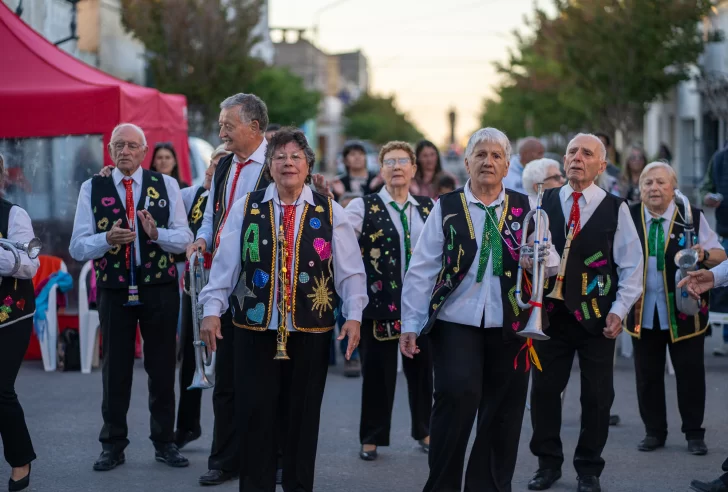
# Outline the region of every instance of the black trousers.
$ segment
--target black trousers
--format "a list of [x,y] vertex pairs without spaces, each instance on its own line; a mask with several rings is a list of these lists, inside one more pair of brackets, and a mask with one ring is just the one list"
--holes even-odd
[[678,406],[682,420],[682,431],[687,439],[703,439],[706,430],[702,427],[705,407],[706,391],[704,360],[704,335],[700,335],[671,344],[669,331],[656,329],[641,329],[641,339],[633,338],[637,391],[640,414],[646,429],[646,434],[664,440],[668,433],[664,376],[666,360],[666,350],[669,349],[675,372],[677,390]]
[[99,289],[98,304],[102,337],[103,358],[102,367],[103,392],[102,413],[104,422],[99,438],[105,450],[122,451],[129,443],[126,417],[130,402],[134,362],[136,331],[138,323],[144,342],[144,367],[148,376],[151,440],[156,444],[170,443],[174,441],[176,346],[176,335],[179,307],[179,291],[176,283],[139,287],[139,298],[143,305],[135,307],[124,307],[128,297],[127,289]]
[[434,403],[431,420],[431,440],[429,458],[430,474],[423,492],[458,492],[462,490],[464,460],[470,434],[477,414],[476,435],[465,476],[465,491],[472,492],[494,491],[509,492],[516,462],[528,384],[528,373],[520,369],[514,370],[513,361],[521,346],[517,343],[504,343],[501,328],[482,328],[441,321],[438,320],[430,334],[434,366]]
[[235,350],[234,337],[241,331],[233,325],[231,313],[229,309],[221,317],[221,332],[223,339],[217,341],[217,346],[215,368],[215,385],[212,396],[214,419],[213,437],[211,451],[208,461],[208,468],[233,472],[239,470],[240,456],[238,446],[238,434],[236,430],[235,413],[235,371],[234,367],[235,357]]
[[[236,418],[241,456],[239,490],[243,492],[274,492],[276,488],[276,470],[278,458],[279,438],[283,441],[283,491],[288,492],[311,492],[313,488],[321,406],[328,368],[329,350],[331,337],[329,333],[308,333],[292,332],[288,338],[287,350],[290,360],[273,360],[276,353],[276,330],[267,330],[259,332],[238,328],[235,337],[235,391]],[[286,405],[281,423],[279,409],[282,403]]]
[[[399,351],[399,339],[380,341],[373,336],[373,320],[364,320],[362,324],[360,347],[362,366],[362,398],[360,428],[360,443],[387,447],[390,443],[390,428],[397,376],[397,355]],[[403,368],[407,381],[411,420],[411,437],[418,441],[429,436],[430,417],[432,406],[433,380],[432,357],[429,339],[427,335],[418,338],[417,342],[420,352],[413,360],[403,356]]]
[[561,394],[568,383],[575,354],[578,355],[581,374],[581,430],[574,457],[574,466],[579,476],[600,476],[605,464],[601,454],[608,438],[610,409],[614,398],[613,375],[615,340],[587,332],[569,312],[560,312],[552,316],[547,333],[552,339],[534,343],[543,371],[534,370],[531,397],[531,415],[533,434],[530,444],[531,451],[539,460],[539,469],[560,469],[564,460],[560,431],[562,419]]
[[176,428],[180,431],[200,432],[202,389],[187,389],[192,382],[195,371],[195,348],[193,344],[193,331],[191,298],[188,294],[182,293],[182,315],[180,345],[181,363],[179,373],[179,381],[180,395],[177,413],[177,423]]
[[2,439],[5,459],[11,467],[21,467],[36,459],[30,435],[24,417],[24,413],[15,391],[15,382],[28,345],[33,327],[33,317],[0,328],[0,435]]

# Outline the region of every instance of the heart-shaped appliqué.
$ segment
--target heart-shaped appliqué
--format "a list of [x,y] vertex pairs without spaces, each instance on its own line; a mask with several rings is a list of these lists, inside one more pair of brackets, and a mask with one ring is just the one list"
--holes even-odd
[[514,216],[519,217],[522,215],[523,211],[523,209],[521,208],[512,207],[511,210],[511,212]]
[[520,325],[520,321],[517,321],[512,323],[512,327],[513,331],[517,331],[519,329]]
[[378,280],[372,284],[371,285],[370,287],[373,293],[376,293],[382,290],[382,287],[383,285],[381,280]]
[[114,214],[118,214],[120,211],[120,209],[119,208],[116,208],[112,209],[112,211]]
[[120,275],[118,278],[119,282],[123,282],[121,283],[125,282],[125,277],[124,277]]
[[106,207],[109,207],[115,204],[115,198],[113,197],[103,197],[101,200],[101,204]]
[[258,303],[255,307],[247,310],[246,315],[248,319],[256,324],[260,324],[262,322],[265,311],[265,307],[263,303]]
[[169,266],[168,272],[169,276],[174,277],[176,276],[176,268],[175,266],[171,266],[170,268]]
[[25,304],[25,299],[21,299],[16,302],[16,306],[21,310],[24,310]]
[[107,260],[108,259],[104,258],[99,262],[99,267],[102,271],[103,270],[106,268],[107,264]]
[[148,269],[152,267],[152,263],[151,262],[147,262],[144,266]]
[[326,241],[322,238],[315,238],[313,242],[314,248],[319,255],[319,256],[322,261],[331,258],[331,243]]

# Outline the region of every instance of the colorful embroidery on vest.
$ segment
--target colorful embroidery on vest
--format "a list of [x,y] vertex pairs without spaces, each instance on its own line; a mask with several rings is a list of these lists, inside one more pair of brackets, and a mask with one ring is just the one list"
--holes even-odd
[[313,293],[307,295],[308,298],[313,299],[312,311],[319,310],[319,318],[321,318],[324,311],[332,310],[333,295],[328,286],[331,277],[326,277],[322,271],[321,278],[315,277],[314,282]]
[[331,247],[331,243],[322,238],[315,238],[313,241],[313,245],[315,250],[319,256],[322,261],[329,259],[332,255]]
[[581,308],[583,312],[584,318],[585,320],[589,320],[590,319],[590,315],[587,303],[586,302],[582,302],[581,304]]
[[585,259],[584,262],[585,266],[589,266],[594,262],[598,260],[603,257],[603,253],[600,251]]
[[250,223],[246,231],[244,237],[244,242],[242,255],[243,261],[248,261],[248,252],[249,254],[249,261],[254,262],[260,262],[259,241],[259,225],[256,223]]
[[596,298],[592,298],[591,302],[592,308],[597,318],[601,318],[601,314],[599,309],[598,307],[597,300]]
[[147,196],[151,198],[152,199],[158,199],[160,195],[158,191],[153,187],[148,187],[147,190]]

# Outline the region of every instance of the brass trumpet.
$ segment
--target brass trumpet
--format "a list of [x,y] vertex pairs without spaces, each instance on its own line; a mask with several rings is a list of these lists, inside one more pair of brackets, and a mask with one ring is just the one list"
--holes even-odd
[[[551,338],[543,332],[542,319],[542,304],[545,279],[545,264],[539,260],[539,254],[540,246],[548,242],[549,219],[547,213],[542,209],[543,183],[538,183],[538,191],[536,208],[528,212],[522,223],[521,256],[527,245],[527,229],[532,218],[535,222],[534,241],[532,256],[533,260],[532,291],[530,301],[523,302],[521,288],[522,284],[523,270],[519,260],[515,296],[518,306],[522,309],[532,309],[526,328],[516,333],[522,337],[540,340],[547,340]],[[542,220],[544,224],[542,230]]]
[[575,224],[573,222],[569,228],[563,252],[562,253],[561,259],[554,287],[547,297],[560,300],[564,300],[563,293],[563,285],[565,272],[569,254],[571,242],[573,238],[575,228]]
[[[4,249],[12,253],[14,260],[14,265],[12,271],[6,276],[11,277],[17,273],[21,266],[21,261],[19,253],[21,251],[26,252],[29,258],[33,259],[37,258],[40,253],[42,247],[42,243],[39,238],[35,237],[26,243],[22,243],[5,239],[0,239],[0,248]],[[0,276],[0,283],[2,282],[2,278]]]
[[282,223],[280,224],[278,239],[280,264],[279,277],[279,284],[281,292],[278,297],[279,325],[277,329],[277,340],[275,360],[290,360],[286,348],[288,336],[287,321],[287,316],[290,311],[289,302],[289,278],[287,266],[288,255],[287,250],[287,243]]
[[192,310],[193,344],[195,348],[195,371],[192,383],[187,389],[209,389],[215,385],[208,378],[204,368],[211,365],[212,361],[212,354],[206,344],[201,340],[200,333],[201,320],[203,319],[203,306],[198,303],[198,294],[207,283],[208,281],[209,272],[204,268],[204,256],[200,247],[197,251],[192,253],[189,262],[190,266],[189,293],[191,300]]

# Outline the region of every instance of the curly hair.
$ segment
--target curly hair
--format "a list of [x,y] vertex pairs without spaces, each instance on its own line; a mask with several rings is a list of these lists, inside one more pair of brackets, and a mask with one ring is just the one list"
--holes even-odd
[[390,152],[394,150],[400,150],[405,151],[408,155],[410,159],[412,164],[416,163],[415,153],[412,147],[409,143],[402,141],[390,141],[384,145],[381,149],[379,153],[378,159],[380,166],[383,165],[383,160],[385,155]]
[[315,153],[308,143],[305,134],[297,128],[293,127],[283,127],[272,137],[267,147],[264,167],[263,170],[263,176],[270,182],[274,182],[273,178],[270,171],[271,163],[274,152],[292,142],[299,146],[301,150],[304,154],[308,165],[308,173],[305,180],[306,185],[312,183],[312,173],[315,161]]

